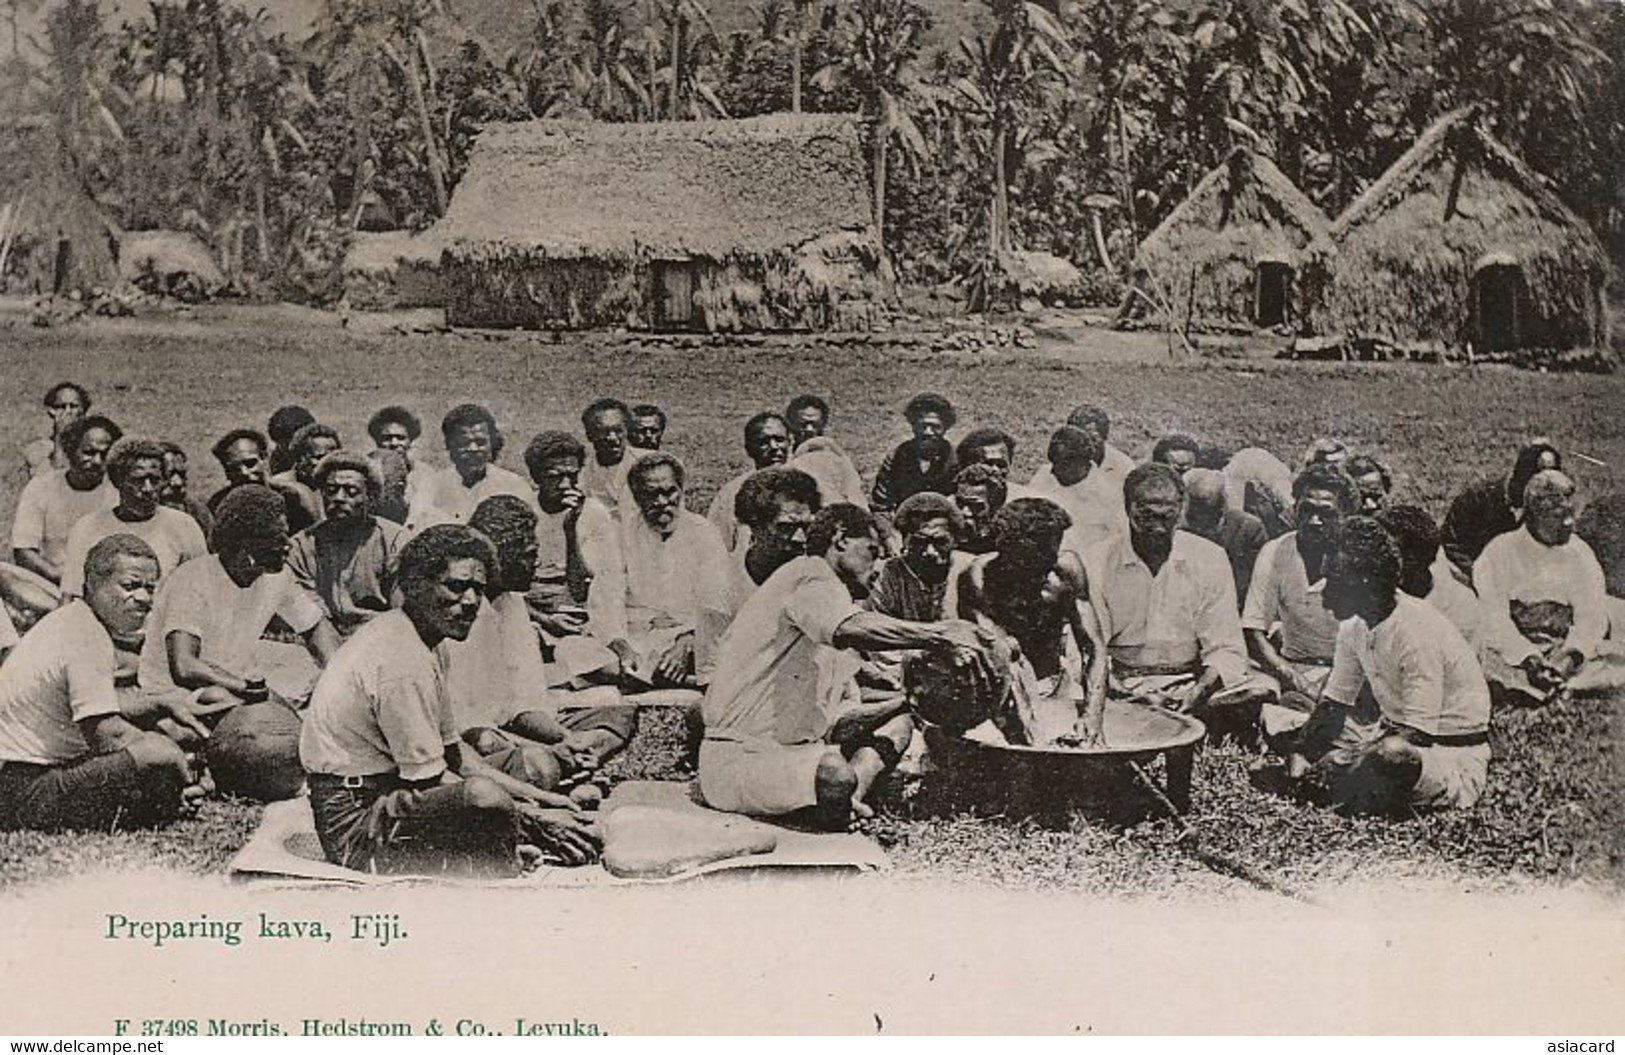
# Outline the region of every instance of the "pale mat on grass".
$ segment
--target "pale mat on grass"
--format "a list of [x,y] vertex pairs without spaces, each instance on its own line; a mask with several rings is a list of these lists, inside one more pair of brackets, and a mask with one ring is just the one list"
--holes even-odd
[[[443,879],[418,876],[374,875],[331,864],[323,857],[308,800],[303,797],[268,805],[254,835],[228,866],[230,876],[241,881],[295,886],[345,885],[364,886],[425,882],[505,888],[622,886],[677,881],[715,873],[756,869],[818,869],[874,871],[889,869],[889,861],[880,846],[867,836],[850,833],[815,833],[762,824],[774,836],[769,850],[697,864],[657,878],[619,878],[598,865],[575,868],[545,866],[526,876],[504,880]],[[601,824],[613,833],[624,829],[627,838],[640,839],[648,835],[649,825],[610,826],[609,815],[621,808],[639,809],[645,821],[664,813],[671,816],[673,830],[684,830],[704,816],[730,825],[741,821],[694,804],[686,783],[641,781],[620,785],[604,805]]]

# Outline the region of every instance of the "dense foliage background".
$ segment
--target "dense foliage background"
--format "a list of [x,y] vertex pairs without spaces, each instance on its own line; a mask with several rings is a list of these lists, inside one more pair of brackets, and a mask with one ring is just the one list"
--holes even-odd
[[222,0],[154,0],[136,17],[117,16],[94,0],[3,0],[0,40],[0,152],[44,131],[52,149],[30,154],[93,199],[117,227],[186,229],[206,239],[239,285],[318,299],[329,288],[349,232],[359,228],[425,228],[442,213],[484,121],[575,115],[615,122],[741,116],[796,109],[860,111],[872,119],[871,158],[886,240],[905,278],[922,283],[969,272],[1004,247],[1049,251],[1076,262],[1109,299],[1136,244],[1234,144],[1259,146],[1329,214],[1337,214],[1442,112],[1471,103],[1598,230],[1619,258],[1625,244],[1620,188],[1625,139],[1625,6],[1590,0],[939,0],[518,0],[326,0],[306,33]]

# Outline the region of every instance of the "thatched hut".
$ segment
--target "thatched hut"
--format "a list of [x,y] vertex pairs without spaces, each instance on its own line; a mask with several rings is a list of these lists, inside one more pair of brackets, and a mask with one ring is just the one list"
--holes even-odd
[[489,127],[479,138],[446,215],[430,232],[443,245],[448,323],[455,326],[554,328],[616,327],[714,331],[866,328],[893,297],[893,283],[872,222],[871,198],[858,119],[847,115],[777,115],[747,120],[634,124],[541,121]]
[[1602,245],[1588,225],[1558,199],[1542,178],[1486,130],[1470,108],[1443,116],[1336,220],[1332,233],[1339,250],[1331,262],[1323,311],[1316,312],[1317,329],[1324,333],[1385,339],[1401,345],[1433,344],[1485,353],[1519,349],[1606,348],[1609,323],[1604,297],[1611,269]]
[[357,231],[353,236],[343,267],[345,298],[355,310],[380,311],[413,308],[440,308],[445,306],[445,293],[441,273],[441,246],[427,233],[414,234],[404,231],[373,232]]
[[1303,277],[1309,263],[1331,251],[1329,219],[1269,158],[1239,146],[1197,184],[1190,194],[1142,243],[1134,263],[1141,286],[1198,326],[1255,327],[1298,326],[1306,315]]
[[0,288],[15,294],[47,294],[113,287],[119,279],[114,248],[122,232],[77,182],[59,147],[55,128],[44,118],[24,117],[8,120],[0,118]]

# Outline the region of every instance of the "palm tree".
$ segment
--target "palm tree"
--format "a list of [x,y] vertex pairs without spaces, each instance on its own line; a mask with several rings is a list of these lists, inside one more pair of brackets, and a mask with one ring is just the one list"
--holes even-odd
[[652,103],[647,92],[626,60],[629,53],[626,40],[625,9],[615,0],[585,0],[579,50],[572,60],[572,70],[578,103],[599,120],[623,120],[648,111]]
[[918,65],[924,35],[932,23],[929,12],[913,0],[857,0],[845,13],[847,36],[840,59],[818,71],[812,81],[827,92],[840,83],[853,87],[863,101],[864,115],[871,123],[875,229],[884,243],[890,148],[895,139],[911,162],[928,153],[925,140],[915,120],[915,110],[936,100],[936,91],[923,80]]

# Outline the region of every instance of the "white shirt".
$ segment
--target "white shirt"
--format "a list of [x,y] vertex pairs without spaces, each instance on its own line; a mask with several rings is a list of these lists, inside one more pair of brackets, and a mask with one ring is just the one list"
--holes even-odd
[[465,484],[455,468],[448,466],[427,474],[420,468],[414,472],[415,487],[411,500],[406,527],[415,533],[435,524],[450,523],[465,524],[484,498],[505,494],[520,498],[535,510],[535,493],[526,479],[513,472],[491,464],[482,478],[471,487]]
[[87,604],[77,599],[46,615],[28,634],[0,668],[0,763],[11,761],[47,765],[65,764],[86,756],[91,750],[78,725],[84,719],[120,713],[114,682],[116,661],[111,637]]
[[1057,505],[1068,514],[1071,524],[1064,547],[1080,553],[1113,537],[1127,535],[1127,523],[1120,482],[1116,486],[1114,499],[1111,478],[1096,468],[1083,480],[1071,486],[1062,485],[1054,476],[1050,466],[1044,466],[1033,478],[1022,497],[1047,499]]
[[260,576],[245,590],[229,578],[217,554],[213,554],[182,564],[164,580],[156,595],[139,664],[139,684],[150,693],[176,691],[165,641],[172,632],[183,631],[200,639],[200,659],[239,676],[247,676],[255,663],[255,646],[274,616],[280,616],[296,634],[309,632],[324,616],[316,601],[298,587],[289,571]]
[[1444,615],[1427,603],[1400,593],[1394,612],[1372,629],[1361,617],[1350,618],[1340,626],[1332,670],[1322,696],[1352,706],[1364,685],[1369,685],[1385,719],[1406,726],[1433,736],[1453,736],[1487,731],[1490,717],[1489,689],[1471,648]]
[[[620,522],[618,567],[623,585],[621,611],[616,615],[612,600],[606,607],[605,628],[593,627],[593,635],[606,642],[644,632],[663,617],[688,628],[698,627],[701,611],[724,612],[732,572],[728,553],[710,521],[686,510],[679,510],[671,535],[662,538],[639,513],[628,517]],[[616,579],[611,575],[608,582],[594,585],[610,586]]]
[[460,731],[476,728],[499,728],[521,713],[532,710],[557,711],[549,699],[540,642],[522,595],[508,592],[482,602],[469,636],[464,641],[444,640],[434,650],[445,671],[446,690]]
[[1333,656],[1339,630],[1337,618],[1324,605],[1321,592],[1311,592],[1306,566],[1296,544],[1297,532],[1291,532],[1266,543],[1259,553],[1242,614],[1243,629],[1268,632],[1275,623],[1280,623],[1282,657],[1292,662],[1324,662]]
[[823,557],[800,557],[780,568],[747,599],[719,645],[715,671],[702,706],[707,735],[722,739],[800,744],[821,740],[841,705],[848,685],[832,674],[832,665],[824,654],[831,649],[837,628],[859,610],[846,587]]
[[70,532],[79,519],[91,513],[112,508],[119,500],[118,493],[105,478],[97,487],[87,491],[76,490],[68,483],[65,470],[53,470],[31,478],[21,492],[12,531],[12,549],[36,549],[46,559],[59,567],[63,564]]
[[729,480],[723,484],[708,507],[707,518],[716,529],[726,548],[731,553],[741,553],[750,546],[751,530],[738,522],[734,514],[734,508],[737,495],[745,480],[759,470],[752,469]]
[[407,615],[395,609],[366,623],[340,648],[316,682],[301,728],[300,757],[305,771],[338,776],[365,776],[395,773],[410,781],[428,780],[445,772],[444,747],[460,741],[440,662],[423,643]]
[[64,596],[79,596],[83,589],[85,558],[96,543],[115,534],[130,534],[147,542],[158,558],[160,579],[186,561],[206,555],[207,545],[202,530],[189,514],[160,505],[152,518],[137,522],[124,522],[109,508],[90,513],[75,523],[69,534],[62,569],[61,589]]
[[1527,604],[1552,601],[1572,608],[1572,625],[1563,646],[1578,650],[1587,660],[1595,656],[1608,628],[1604,572],[1588,544],[1576,535],[1563,545],[1555,547],[1540,543],[1525,526],[1492,539],[1474,564],[1473,579],[1480,601],[1484,646],[1514,666],[1541,651],[1521,634],[1511,618],[1511,602]]

